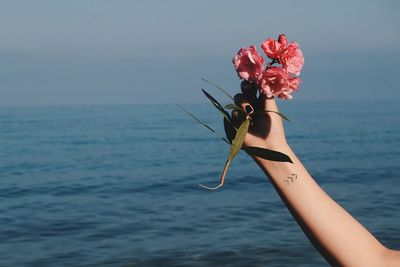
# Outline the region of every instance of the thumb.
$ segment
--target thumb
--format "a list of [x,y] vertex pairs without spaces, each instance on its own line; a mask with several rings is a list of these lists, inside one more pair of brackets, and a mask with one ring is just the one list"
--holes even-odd
[[272,111],[279,112],[276,102],[274,98],[274,97],[269,98],[263,94],[261,94],[260,97],[260,101],[263,107],[263,110],[268,111]]

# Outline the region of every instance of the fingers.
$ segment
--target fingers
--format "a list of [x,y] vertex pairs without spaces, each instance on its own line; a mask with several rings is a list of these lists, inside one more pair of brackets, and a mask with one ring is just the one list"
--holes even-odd
[[252,106],[249,102],[247,98],[242,94],[236,94],[234,97],[235,104],[240,107],[249,115],[253,113],[254,112],[254,108]]
[[254,83],[251,83],[247,81],[242,81],[241,85],[241,89],[242,93],[247,99],[250,104],[254,107],[256,103],[257,97],[256,98],[257,93],[257,89]]
[[[234,124],[236,128],[240,126],[243,121],[248,117],[246,116],[253,114],[253,113],[258,115],[259,112],[266,111],[265,114],[273,112],[279,112],[276,102],[274,98],[269,98],[264,94],[260,94],[257,100],[256,93],[258,92],[255,90],[247,90],[248,88],[242,86],[243,94],[239,94],[235,95],[234,100],[235,104],[241,108],[245,112],[241,112],[238,110],[234,110],[232,113],[232,117]],[[256,100],[251,103],[248,97],[252,97],[253,93]],[[282,119],[279,115],[276,115],[276,118]],[[272,118],[275,118],[273,115]]]
[[238,94],[234,96],[234,101],[236,105],[242,109],[243,110],[240,110],[236,109],[232,111],[232,118],[235,129],[236,128],[240,127],[240,126],[246,119],[248,114],[254,111],[253,109],[246,98],[243,94]]
[[269,98],[264,94],[260,93],[258,100],[257,97],[257,89],[255,84],[251,82],[246,81],[242,81],[241,88],[242,94],[237,94],[235,97],[235,103],[239,106],[249,114],[251,114],[255,109],[268,110],[278,112],[278,108],[274,99],[275,97]]
[[245,112],[244,111],[240,111],[236,109],[237,110],[233,110],[231,115],[232,117],[233,124],[236,129],[239,128],[242,123],[246,120],[247,116]]

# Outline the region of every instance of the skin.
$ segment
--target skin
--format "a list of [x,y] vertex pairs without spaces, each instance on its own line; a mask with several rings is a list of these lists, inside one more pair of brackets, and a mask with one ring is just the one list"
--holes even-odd
[[[245,139],[244,145],[260,147],[276,150],[285,153],[292,159],[293,163],[273,162],[256,157],[252,157],[260,168],[264,171],[291,213],[306,235],[316,248],[332,266],[338,266],[355,267],[400,266],[400,252],[389,249],[382,245],[370,232],[329,196],[313,179],[292,150],[287,142],[281,117],[274,113],[261,111],[278,111],[275,100],[262,96],[258,99],[244,93],[235,96],[235,102],[251,115],[253,122]],[[254,110],[251,112],[249,106]]]

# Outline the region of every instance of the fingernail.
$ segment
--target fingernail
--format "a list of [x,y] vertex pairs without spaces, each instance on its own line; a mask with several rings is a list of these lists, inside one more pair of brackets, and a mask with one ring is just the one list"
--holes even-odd
[[246,112],[249,114],[253,112],[253,107],[252,109],[251,105],[246,105],[245,108]]

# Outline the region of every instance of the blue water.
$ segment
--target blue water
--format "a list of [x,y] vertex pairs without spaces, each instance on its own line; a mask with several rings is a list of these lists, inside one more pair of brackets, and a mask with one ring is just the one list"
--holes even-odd
[[[0,109],[0,266],[328,266],[306,238],[283,204],[269,182],[255,164],[244,154],[238,155],[229,171],[225,187],[214,193],[197,188],[198,183],[215,184],[225,161],[227,146],[191,119],[174,105],[127,105],[121,106],[20,107]],[[281,110],[292,120],[285,125],[289,142],[320,185],[359,220],[387,246],[400,250],[400,102],[292,102],[281,103]],[[193,112],[216,128],[221,129],[219,115],[206,103],[189,107]]]

